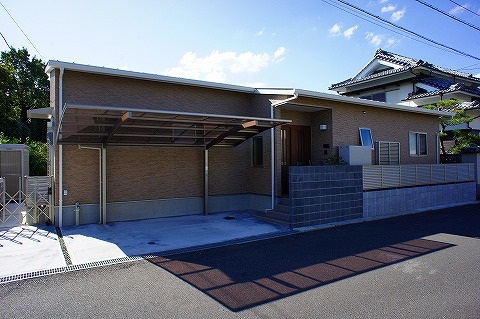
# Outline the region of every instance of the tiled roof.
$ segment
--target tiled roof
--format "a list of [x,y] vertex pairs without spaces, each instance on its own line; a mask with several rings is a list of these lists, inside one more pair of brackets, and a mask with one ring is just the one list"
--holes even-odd
[[443,94],[461,91],[462,92],[478,95],[480,96],[480,89],[475,87],[470,87],[463,84],[459,83],[446,79],[434,77],[422,78],[418,83],[422,83],[436,88],[436,90],[430,92],[422,93],[414,95],[410,95],[403,100],[410,100],[428,97]]
[[458,109],[468,110],[473,109],[480,109],[480,101],[476,100],[477,101],[466,102],[462,102],[458,107]]
[[341,82],[331,85],[329,89],[331,90],[336,88],[341,87],[368,80],[378,78],[395,73],[399,73],[410,69],[416,67],[422,66],[434,70],[446,73],[451,75],[468,78],[474,78],[472,74],[461,72],[454,70],[437,66],[424,61],[406,57],[404,56],[389,52],[379,49],[377,50],[372,61],[376,59],[387,62],[394,63],[403,67],[396,69],[390,69],[382,72],[376,73],[363,77],[355,79],[351,78]]

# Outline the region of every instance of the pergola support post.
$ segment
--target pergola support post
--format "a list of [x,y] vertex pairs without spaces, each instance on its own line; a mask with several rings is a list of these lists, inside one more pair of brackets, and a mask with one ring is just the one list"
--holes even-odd
[[204,214],[207,215],[208,215],[208,193],[209,195],[208,188],[209,166],[208,159],[209,161],[208,154],[208,149],[205,149],[204,152]]
[[107,219],[106,202],[106,172],[107,168],[106,155],[106,148],[102,146],[101,151],[101,193],[102,191],[101,202],[102,220],[102,224],[106,224]]

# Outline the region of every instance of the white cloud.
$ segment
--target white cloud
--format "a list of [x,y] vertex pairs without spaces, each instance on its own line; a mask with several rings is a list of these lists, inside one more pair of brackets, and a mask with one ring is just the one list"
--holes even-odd
[[272,63],[279,63],[284,60],[284,56],[287,50],[283,47],[279,47],[273,54],[248,52],[239,53],[228,51],[224,52],[216,51],[212,51],[208,56],[202,57],[198,57],[196,53],[192,52],[185,53],[179,62],[180,66],[169,68],[164,71],[163,74],[171,76],[196,79],[217,82],[226,82],[228,74],[255,73],[267,67]]
[[358,29],[358,25],[354,25],[356,26],[353,26],[344,31],[343,34],[344,37],[349,39],[353,36],[354,32]]
[[365,39],[371,44],[377,47],[381,46],[380,45],[383,41],[384,36],[383,35],[375,34],[371,32],[366,32],[366,34]]
[[284,47],[279,47],[274,53],[272,59],[271,59],[273,63],[278,63],[282,62],[285,58],[284,56],[286,52],[286,48]]
[[391,4],[390,5],[382,7],[381,10],[382,13],[390,12],[395,10],[396,8],[397,7]]
[[400,40],[398,39],[392,38],[390,38],[386,40],[385,48],[394,47],[396,47],[400,42]]
[[263,28],[254,34],[257,36],[263,36],[265,32],[265,28]]
[[449,14],[454,15],[460,14],[464,12],[465,10],[465,8],[469,8],[470,5],[468,3],[461,6],[458,5],[449,11]]
[[328,30],[330,35],[333,36],[337,36],[341,34],[342,26],[340,23],[336,23]]
[[474,77],[480,78],[480,73],[477,74],[473,76],[476,76]]
[[382,4],[386,3],[390,0],[379,0],[379,3]]
[[403,10],[400,10],[393,12],[390,19],[395,22],[400,20],[405,15],[406,9],[401,9]]

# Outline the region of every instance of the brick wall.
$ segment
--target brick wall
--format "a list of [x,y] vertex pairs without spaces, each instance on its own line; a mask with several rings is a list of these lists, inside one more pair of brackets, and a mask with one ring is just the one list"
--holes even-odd
[[[361,127],[370,128],[374,141],[380,141],[399,142],[401,154],[400,164],[411,164],[436,163],[437,151],[436,133],[438,132],[438,116],[426,115],[416,113],[404,112],[339,102],[303,98],[297,100],[297,103],[313,106],[317,105],[326,109],[310,113],[290,111],[282,111],[282,118],[288,118],[301,119],[302,123],[311,123],[312,129],[312,164],[317,165],[322,163],[326,158],[338,154],[337,147],[343,145],[359,145],[359,134],[358,129]],[[422,132],[427,133],[428,156],[413,157],[409,155],[409,131]],[[327,131],[319,131],[318,124],[327,124]],[[372,162],[375,163],[376,155],[374,150],[372,154]],[[323,144],[330,144],[330,149],[323,148]]]
[[[66,70],[64,76],[63,102],[67,103],[130,107],[190,112],[247,116],[270,117],[270,102],[266,98],[244,93],[178,85],[159,82],[84,73]],[[194,148],[116,147],[108,146],[107,151],[107,202],[204,196],[204,156],[203,149]],[[209,195],[221,195],[251,193],[266,195],[270,194],[270,132],[262,132],[264,149],[264,166],[254,168],[251,164],[251,141],[247,141],[232,149],[212,147],[209,152]],[[64,199],[64,205],[70,205],[78,201],[82,203],[95,203],[99,201],[99,174],[98,151],[81,149],[76,146],[64,146],[64,188],[70,192]],[[58,89],[51,91],[52,104],[58,109]],[[50,87],[58,88],[58,71],[54,71]]]

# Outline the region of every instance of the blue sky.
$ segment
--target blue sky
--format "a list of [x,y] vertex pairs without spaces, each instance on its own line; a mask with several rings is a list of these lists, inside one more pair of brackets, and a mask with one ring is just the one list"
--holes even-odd
[[[309,1],[212,0],[208,1],[130,1],[84,0],[80,1],[28,0],[0,0],[39,51],[31,45],[4,9],[0,5],[0,31],[10,45],[16,48],[26,47],[30,53],[45,60],[57,60],[226,83],[260,87],[290,87],[327,92],[330,85],[352,77],[371,60],[377,48],[480,76],[480,60],[457,55],[419,42],[371,23],[360,17],[352,15],[321,0]],[[480,57],[480,31],[458,22],[431,9],[414,0],[345,0],[348,2],[384,19],[473,56]],[[476,0],[423,0],[436,7],[480,28],[480,2]],[[5,42],[0,38],[0,51],[9,50]],[[332,3],[341,4],[333,0],[325,0]]]

